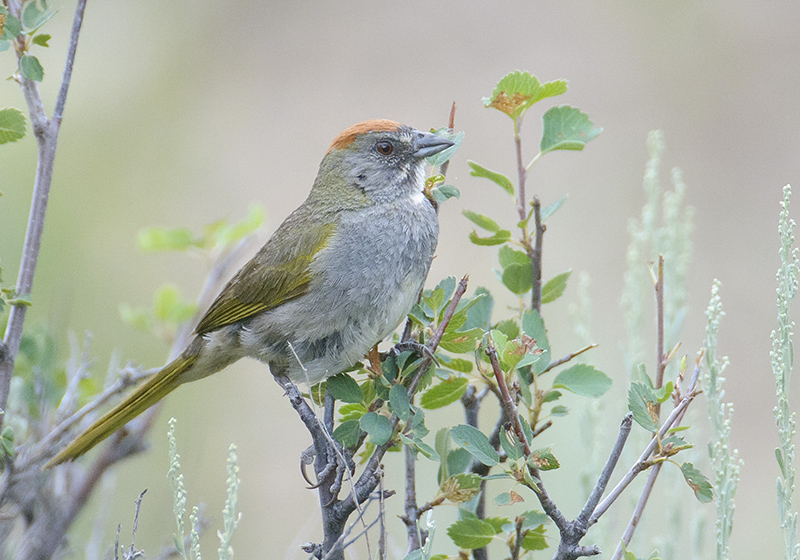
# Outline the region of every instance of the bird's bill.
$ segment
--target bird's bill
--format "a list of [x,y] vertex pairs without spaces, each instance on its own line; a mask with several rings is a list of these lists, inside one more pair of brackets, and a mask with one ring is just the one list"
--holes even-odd
[[415,131],[415,147],[414,156],[418,158],[425,158],[438,153],[454,145],[454,142],[440,136],[430,133]]

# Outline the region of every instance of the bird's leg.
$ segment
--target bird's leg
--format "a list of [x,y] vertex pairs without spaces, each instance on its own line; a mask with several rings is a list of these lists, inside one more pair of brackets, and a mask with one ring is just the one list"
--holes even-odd
[[410,340],[397,343],[390,351],[397,355],[404,351],[412,351],[416,353],[420,356],[425,356],[430,357],[433,362],[438,366],[441,367],[441,365],[436,358],[432,351],[425,345],[414,340]]

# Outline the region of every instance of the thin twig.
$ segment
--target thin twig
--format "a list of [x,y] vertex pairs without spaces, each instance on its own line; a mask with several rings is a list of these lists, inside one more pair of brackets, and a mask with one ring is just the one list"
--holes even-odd
[[569,354],[559,359],[550,362],[550,363],[539,375],[546,373],[554,368],[559,366],[570,361],[579,355],[598,346],[598,345],[594,343],[586,346],[575,352]]
[[[665,345],[664,308],[664,260],[663,255],[659,255],[658,259],[656,280],[654,285],[656,301],[657,329],[657,350],[655,389],[660,389],[663,385],[664,374],[666,367]],[[655,412],[656,418],[660,416],[661,405],[658,402],[655,406]]]
[[[52,121],[48,120],[37,83],[22,76],[20,80],[38,145],[38,160],[30,213],[23,248],[16,288],[17,295],[27,295],[31,293],[36,265],[37,264],[52,177],[55,154],[62,116],[85,8],[86,0],[78,0],[73,22],[68,53],[56,107],[57,111]],[[0,360],[0,428],[2,428],[14,363],[19,350],[27,307],[23,305],[13,305],[10,310],[4,338],[4,359]],[[19,50],[18,57],[23,54]]]
[[532,308],[540,312],[541,304],[542,274],[543,238],[546,227],[542,224],[541,215],[541,204],[538,196],[534,196],[532,200],[534,219],[534,246],[532,252],[528,251],[528,255],[531,262],[533,282],[531,299],[532,303]]

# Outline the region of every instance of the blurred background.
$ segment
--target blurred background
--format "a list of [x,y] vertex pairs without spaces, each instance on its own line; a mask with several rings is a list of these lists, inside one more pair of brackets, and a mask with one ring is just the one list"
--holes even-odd
[[[545,278],[571,268],[576,272],[564,297],[545,310],[555,355],[567,354],[571,333],[567,309],[576,300],[577,272],[590,274],[594,340],[601,345],[588,358],[616,381],[601,407],[608,424],[598,448],[609,449],[625,407],[621,296],[630,218],[638,216],[645,197],[641,188],[648,130],[663,129],[666,142],[663,182],[668,187],[671,166],[683,169],[688,204],[695,208],[694,252],[688,279],[689,305],[680,351],[693,357],[703,343],[706,307],[713,278],[721,279],[725,316],[719,352],[730,356],[726,397],[735,404],[732,440],[744,460],[732,544],[733,558],[776,557],[782,548],[775,503],[774,382],[769,363],[770,333],[776,323],[777,220],[783,185],[798,182],[800,4],[780,2],[483,2],[463,1],[382,3],[370,2],[128,2],[109,0],[88,5],[60,138],[48,217],[27,326],[47,327],[66,354],[68,332],[92,332],[96,375],[101,378],[114,349],[127,361],[153,368],[166,360],[165,345],[121,322],[118,304],[148,305],[157,286],[173,282],[189,297],[202,287],[207,265],[189,255],[140,253],[136,233],[145,226],[186,226],[196,231],[218,218],[242,219],[250,202],[265,206],[268,222],[261,241],[305,198],[329,143],[345,127],[368,118],[389,118],[423,129],[445,125],[452,101],[457,102],[456,129],[466,131],[464,144],[451,163],[448,179],[463,195],[442,207],[440,244],[428,284],[450,275],[471,274],[471,290],[480,285],[503,292],[492,272],[497,251],[469,245],[462,209],[473,208],[508,224],[515,220],[513,206],[491,182],[469,176],[467,158],[516,178],[510,119],[480,103],[504,74],[515,69],[530,71],[544,81],[567,78],[570,92],[531,109],[523,131],[523,149],[529,159],[539,147],[539,114],[552,105],[567,103],[581,108],[604,132],[581,152],[551,153],[533,167],[527,187],[547,204],[568,193],[567,204],[550,220],[545,242]],[[146,487],[136,542],[151,555],[170,542],[174,524],[167,480],[167,419],[175,415],[190,505],[203,501],[219,527],[228,443],[239,445],[241,522],[233,542],[237,557],[304,558],[297,545],[321,538],[316,494],[305,489],[296,465],[310,438],[265,367],[247,360],[170,396],[153,432],[152,451],[122,464],[75,525],[76,547],[87,538],[101,501],[110,504],[103,516],[104,546],[112,545],[117,522],[129,536],[135,497]],[[16,276],[35,170],[35,143],[30,133],[23,141],[0,147],[0,256],[8,285]],[[574,481],[583,467],[577,414],[544,437],[566,467],[553,473],[548,488],[571,519],[582,500]],[[42,31],[53,34],[49,49],[36,48],[46,71],[42,91],[50,112],[63,65],[73,5],[70,1]],[[713,505],[699,505],[684,484],[667,489],[688,511],[706,512],[705,534],[693,555],[713,557]],[[655,500],[644,517],[663,524],[662,539],[688,541],[690,536],[671,532],[665,503]],[[444,532],[455,511],[451,507],[437,509],[437,553],[455,551]],[[619,519],[597,529],[598,539],[613,543],[631,509],[623,499],[617,507]],[[389,513],[394,550],[401,558],[405,548],[397,495]],[[0,83],[0,106],[25,107],[21,92],[13,82]],[[420,474],[421,493],[433,491],[435,468],[427,463]],[[11,53],[0,55],[0,75],[14,72]],[[647,556],[653,540],[633,540],[637,554]],[[703,428],[705,401],[699,399],[693,422]],[[215,549],[215,528],[203,542],[206,556]],[[392,474],[386,484],[399,489],[400,478]],[[395,471],[399,457],[389,457],[386,467]],[[565,403],[579,409],[585,402],[575,398]],[[697,457],[706,455],[700,432]],[[525,510],[536,506],[529,494]]]

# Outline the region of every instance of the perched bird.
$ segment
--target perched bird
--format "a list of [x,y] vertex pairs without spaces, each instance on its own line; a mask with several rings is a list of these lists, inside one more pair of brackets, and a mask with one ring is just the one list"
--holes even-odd
[[250,356],[268,364],[273,375],[289,377],[293,382],[315,384],[351,366],[396,328],[416,301],[428,273],[438,238],[438,221],[434,207],[423,194],[425,158],[454,145],[450,140],[387,120],[369,120],[350,127],[337,136],[322,161],[308,198],[286,219],[254,257],[235,274],[203,316],[188,347],[116,407],[104,415],[48,463],[49,467],[80,456],[182,384],[209,376],[241,358]]

